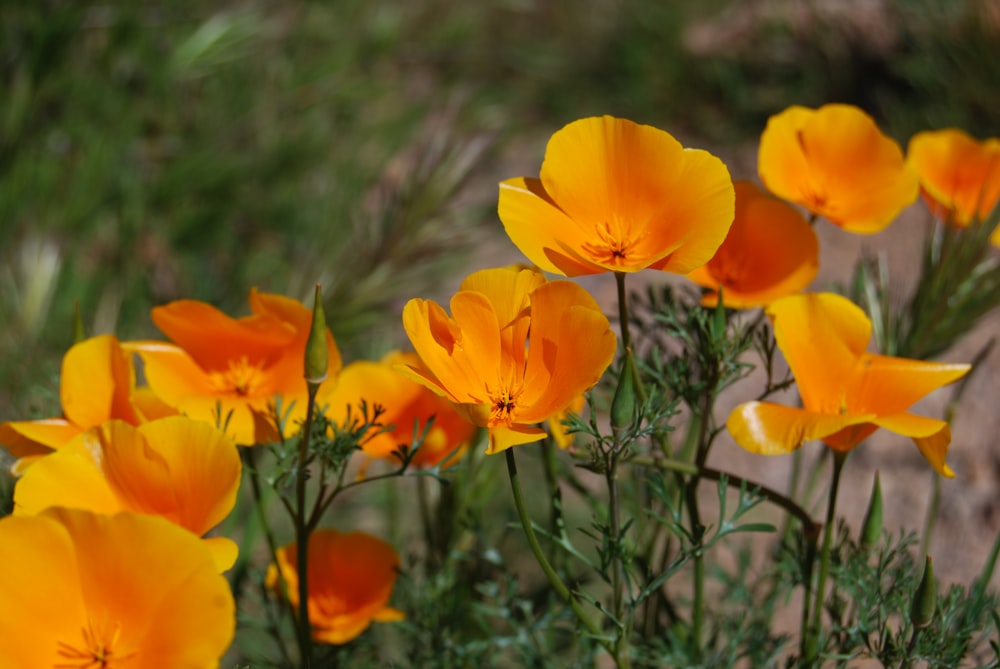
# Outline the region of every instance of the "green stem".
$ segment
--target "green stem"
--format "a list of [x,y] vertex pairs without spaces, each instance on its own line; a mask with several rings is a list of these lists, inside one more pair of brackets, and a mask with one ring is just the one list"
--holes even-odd
[[553,542],[550,548],[550,558],[555,566],[563,553],[557,549],[555,542],[561,535],[561,492],[557,475],[557,466],[553,444],[551,438],[547,438],[541,442],[541,447],[543,463],[543,469],[550,502],[550,525],[549,529]]
[[936,524],[940,503],[941,479],[940,475],[935,471],[931,471],[932,481],[932,493],[926,513],[921,540],[919,555],[928,555],[928,550]]
[[[256,465],[256,449],[263,447],[258,445],[241,448],[245,458],[244,468],[248,473],[251,485],[254,507],[265,536],[272,564],[274,564],[278,579],[279,589],[278,601],[281,602],[284,594],[288,592],[288,587],[283,570],[279,568],[279,563],[277,555],[278,548],[276,540],[266,517],[263,495],[259,474]],[[273,634],[285,663],[291,666],[291,659],[283,637],[280,633]],[[277,625],[270,621],[276,631]],[[265,612],[271,612],[269,605]],[[266,591],[263,596],[268,597]]]
[[296,502],[294,518],[296,541],[296,565],[298,580],[298,591],[299,603],[296,624],[297,637],[301,656],[301,668],[308,669],[312,666],[312,650],[311,627],[308,611],[308,546],[311,529],[311,524],[306,517],[306,482],[308,477],[306,468],[309,460],[309,445],[315,406],[315,400],[318,384],[309,383],[308,388],[308,399],[306,416],[299,444],[296,485]]
[[616,282],[618,303],[619,319],[623,348],[627,351],[631,350],[631,342],[628,311],[627,294],[625,286],[626,274],[623,272],[614,272]]
[[[829,493],[824,530],[824,537],[820,557],[820,570],[817,582],[811,620],[804,642],[803,654],[806,666],[812,665],[818,657],[818,645],[823,609],[825,601],[825,587],[829,570],[831,546],[833,537],[837,496],[842,469],[847,456],[847,452],[834,451],[832,477]],[[802,616],[809,614],[805,609]]]
[[613,655],[615,650],[610,642],[602,633],[598,625],[591,620],[578,599],[569,589],[556,572],[547,559],[539,543],[525,504],[514,457],[513,449],[507,449],[505,453],[508,473],[515,506],[521,524],[530,548],[536,560],[558,596],[570,606],[580,622],[595,640],[599,642],[605,650]]
[[819,528],[806,511],[792,499],[772,489],[734,474],[704,466],[699,469],[696,465],[685,461],[638,456],[627,459],[628,464],[658,468],[664,471],[670,471],[690,475],[699,474],[703,478],[719,482],[724,477],[730,487],[736,488],[745,487],[749,490],[755,490],[769,502],[778,506],[798,519],[807,531],[811,528]]

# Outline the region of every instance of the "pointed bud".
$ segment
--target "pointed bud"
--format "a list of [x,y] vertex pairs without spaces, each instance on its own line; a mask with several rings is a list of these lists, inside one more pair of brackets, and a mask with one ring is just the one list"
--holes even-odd
[[931,557],[927,555],[923,577],[913,597],[910,614],[911,621],[915,628],[921,629],[930,625],[934,616],[936,604],[936,585]]
[[80,302],[74,302],[73,321],[73,345],[83,341],[87,338],[85,328],[83,324],[79,303]]
[[305,350],[305,360],[304,368],[306,381],[311,386],[318,386],[327,378],[328,364],[327,329],[325,315],[322,304],[321,287],[317,283],[315,291],[315,298],[312,322]]
[[610,415],[612,430],[616,436],[623,430],[629,427],[634,420],[636,411],[636,402],[635,383],[632,360],[632,353],[630,349],[626,349],[625,358],[620,373],[617,387],[612,402]]
[[862,548],[867,549],[876,544],[880,539],[883,527],[883,511],[882,496],[880,486],[879,472],[876,471],[869,505],[863,523],[861,533],[861,544]]

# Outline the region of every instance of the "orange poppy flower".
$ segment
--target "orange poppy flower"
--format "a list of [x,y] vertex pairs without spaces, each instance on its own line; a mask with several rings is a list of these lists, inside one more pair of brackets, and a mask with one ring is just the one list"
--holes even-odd
[[717,306],[719,287],[723,288],[725,306],[735,308],[750,308],[765,305],[778,298],[799,292],[809,285],[818,271],[818,241],[814,230],[797,210],[783,202],[771,197],[750,182],[738,181],[734,183],[736,197],[736,211],[733,224],[726,239],[708,264],[687,275],[691,280],[712,290],[701,301],[706,306]]
[[216,570],[208,550],[194,535],[160,518],[126,513],[110,516],[59,508],[31,517],[8,516],[0,520],[0,582],[0,667],[110,668],[125,667],[183,667],[207,669],[216,667],[235,635],[235,607],[228,583]]
[[787,296],[773,303],[766,310],[772,322],[777,343],[795,377],[804,408],[793,408],[766,402],[750,402],[737,407],[730,415],[727,426],[735,441],[749,451],[767,455],[788,453],[799,447],[804,440],[820,439],[835,450],[847,452],[880,427],[912,438],[923,455],[940,474],[951,477],[954,472],[944,463],[951,436],[947,422],[909,413],[906,409],[929,393],[960,378],[969,371],[970,365],[929,362],[865,353],[871,334],[871,323],[862,310],[845,298],[832,293]]
[[634,272],[648,268],[684,274],[706,263],[724,239],[733,218],[733,187],[727,167],[716,157],[703,150],[685,148],[667,132],[619,118],[606,116],[580,119],[557,131],[549,140],[539,179],[518,177],[500,183],[498,213],[512,242],[541,270],[571,276],[606,272]]
[[[235,505],[242,467],[237,449],[230,439],[209,424],[176,415],[134,427],[120,421],[113,421],[80,436],[68,445],[29,468],[14,489],[15,514],[33,515],[54,506],[84,509],[109,514],[126,511],[162,516],[201,537],[223,520]],[[238,552],[237,545],[226,537],[206,538],[221,571],[233,566]]]
[[[907,153],[907,161],[918,174],[924,199],[935,216],[964,227],[974,220],[982,221],[988,218],[1000,201],[1000,140],[992,138],[979,142],[957,128],[917,133],[911,138]],[[991,243],[1000,246],[1000,227],[991,235]]]
[[[158,342],[131,342],[126,345],[141,355],[150,387],[166,402],[191,417],[221,426],[239,444],[246,445],[273,440],[277,434],[273,425],[265,429],[276,397],[280,396],[283,411],[290,411],[285,424],[294,426],[305,416],[308,389],[304,377],[304,354],[312,319],[312,311],[294,300],[278,295],[259,293],[252,288],[249,298],[252,315],[236,319],[203,302],[180,300],[151,310],[153,321],[174,344]],[[329,378],[334,379],[341,363],[336,345],[328,331]]]
[[433,467],[449,455],[458,456],[465,449],[477,429],[460,414],[449,401],[397,371],[399,366],[408,365],[420,368],[422,363],[416,354],[393,351],[388,353],[379,361],[358,361],[345,366],[329,395],[316,397],[318,404],[328,404],[327,417],[339,423],[346,418],[348,407],[355,416],[361,401],[365,400],[370,408],[377,404],[385,410],[378,420],[384,425],[394,425],[395,429],[371,436],[362,445],[363,452],[371,458],[394,459],[393,453],[402,445],[412,444],[415,422],[422,431],[433,415],[434,421],[410,463],[418,467]]
[[0,423],[0,442],[11,454],[21,459],[14,465],[14,473],[18,474],[37,459],[61,447],[83,432],[114,418],[135,425],[144,421],[175,413],[160,400],[147,388],[136,389],[131,355],[124,352],[117,339],[110,335],[102,335],[85,340],[72,346],[63,357],[60,386],[60,395],[63,417],[31,421],[15,421]]
[[[330,529],[319,529],[311,535],[308,544],[308,609],[313,639],[321,643],[344,644],[359,636],[373,622],[392,622],[404,619],[404,613],[388,605],[399,567],[399,558],[390,545],[375,537],[358,532],[343,533]],[[293,543],[277,550],[277,560],[288,591],[284,594],[294,610],[298,609],[297,543]],[[271,564],[265,580],[269,587],[281,593],[277,565]]]
[[916,176],[906,165],[899,145],[880,131],[872,118],[856,107],[842,104],[829,104],[814,110],[795,105],[770,118],[760,140],[758,159],[758,174],[769,191],[786,200],[800,205],[850,232],[865,234],[875,233],[887,227],[903,209],[916,199],[918,192]]
[[615,355],[616,339],[608,321],[593,298],[581,286],[565,281],[547,282],[541,272],[500,268],[479,271],[467,277],[451,301],[451,317],[436,303],[420,299],[409,300],[403,311],[403,327],[427,369],[408,367],[409,376],[455,403],[473,423],[489,429],[490,441],[487,453],[497,453],[515,445],[541,440],[546,433],[535,425],[562,411],[582,393],[596,384]]

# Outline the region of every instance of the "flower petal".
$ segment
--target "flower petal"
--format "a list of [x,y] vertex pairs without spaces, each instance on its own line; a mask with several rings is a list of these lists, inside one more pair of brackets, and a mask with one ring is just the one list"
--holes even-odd
[[871,422],[873,415],[833,415],[764,402],[750,402],[737,406],[727,419],[727,427],[735,442],[750,452],[764,455],[787,454],[801,446],[804,441],[824,438],[846,427]]
[[858,359],[847,393],[847,407],[852,410],[870,412],[882,415],[903,412],[919,400],[939,388],[955,381],[967,374],[972,367],[967,364],[952,364],[922,361],[874,354],[865,354]]
[[[771,303],[767,311],[772,320],[776,340],[795,377],[805,408],[824,413],[837,414],[846,408],[844,395],[857,359],[866,349],[871,333],[871,323],[861,309],[844,297],[830,293],[812,293],[786,297]],[[857,407],[856,411],[863,412],[865,407]]]
[[542,270],[567,276],[577,276],[604,272],[603,268],[584,259],[566,242],[585,234],[580,225],[567,216],[551,199],[538,179],[524,178],[513,178],[500,183],[498,206],[498,214],[510,239],[528,259]]
[[956,224],[967,225],[975,218],[982,220],[988,217],[1000,200],[1000,141],[994,138],[978,142],[962,130],[950,128],[918,133],[911,138],[907,152],[907,160],[917,173],[925,196],[934,212],[936,205],[944,211],[935,212],[944,217],[950,214]]

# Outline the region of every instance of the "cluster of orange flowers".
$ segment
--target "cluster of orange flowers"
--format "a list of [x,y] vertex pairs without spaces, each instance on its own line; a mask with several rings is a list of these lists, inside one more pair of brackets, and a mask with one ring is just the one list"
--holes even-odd
[[[835,294],[798,294],[814,280],[818,265],[818,240],[801,208],[850,232],[873,233],[884,228],[921,193],[935,214],[958,226],[969,225],[991,213],[1000,198],[1000,141],[977,142],[957,130],[921,133],[911,140],[907,157],[862,111],[842,104],[816,110],[794,107],[771,118],[760,142],[759,175],[766,191],[749,182],[733,182],[724,163],[705,151],[683,147],[665,131],[611,117],[581,119],[553,134],[538,178],[515,178],[500,183],[498,213],[509,236],[536,268],[491,268],[468,275],[446,310],[434,302],[414,298],[403,308],[403,325],[415,351],[344,366],[333,339],[326,333],[330,373],[316,397],[335,421],[363,399],[386,409],[381,420],[395,427],[364,441],[366,457],[390,458],[434,417],[412,465],[432,467],[462,452],[479,426],[489,432],[488,454],[552,436],[566,444],[561,417],[580,408],[583,394],[596,384],[616,355],[616,335],[595,300],[575,282],[546,279],[542,271],[568,276],[653,269],[683,274],[706,289],[704,303],[739,308],[766,306],[779,346],[797,380],[803,408],[751,401],[732,412],[727,427],[740,446],[761,454],[787,453],[812,438],[846,452],[880,426],[911,438],[937,472],[952,475],[944,460],[950,439],[947,423],[907,412],[919,398],[967,373],[969,366],[923,362],[867,353],[871,324],[859,308]],[[308,391],[301,372],[312,315],[300,302],[252,290],[248,317],[233,318],[206,304],[186,299],[153,309],[152,319],[171,342],[124,342],[106,335],[79,342],[64,356],[61,380],[62,417],[0,424],[0,441],[16,459],[15,513],[0,521],[0,598],[0,666],[115,666],[118,661],[165,666],[215,666],[234,636],[234,604],[223,574],[239,556],[233,540],[207,535],[232,511],[241,477],[239,446],[282,440],[304,417]],[[399,561],[392,547],[369,535],[321,530],[309,545],[309,614],[316,641],[344,644],[376,621],[399,620],[403,614],[388,605]],[[297,607],[296,545],[281,548],[267,580]],[[140,356],[148,385],[137,388],[133,354]]]

